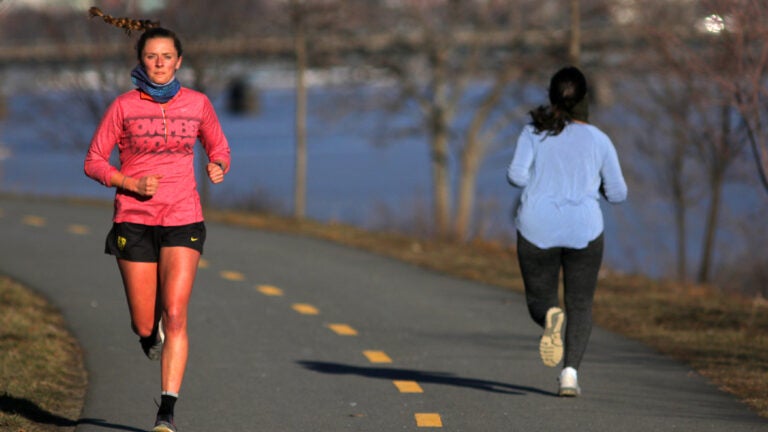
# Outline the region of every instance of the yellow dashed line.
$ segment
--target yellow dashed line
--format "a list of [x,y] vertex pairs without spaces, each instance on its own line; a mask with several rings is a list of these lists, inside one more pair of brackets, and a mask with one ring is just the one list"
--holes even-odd
[[224,279],[232,281],[242,281],[246,278],[245,277],[242,273],[235,271],[220,271],[220,276]]
[[319,314],[319,310],[313,306],[309,304],[298,303],[291,305],[293,309],[301,314],[308,315],[317,315]]
[[38,227],[42,227],[46,225],[46,219],[42,217],[38,216],[30,215],[26,215],[28,216],[24,216],[22,220],[24,224],[31,226]]
[[206,259],[202,258],[199,260],[198,267],[198,268],[203,269],[205,269],[209,267],[209,263]]
[[[443,428],[442,417],[437,413],[415,413],[414,416],[418,428]],[[394,380],[393,383],[400,393],[423,393],[424,391],[416,381]],[[385,352],[377,350],[367,350],[362,353],[371,363],[392,363],[392,360]],[[337,323],[332,323],[325,325],[331,330],[339,335],[346,336],[357,336],[359,332],[347,324]],[[305,303],[295,303],[290,307],[297,312],[304,315],[319,315],[319,311],[315,306]],[[259,285],[254,288],[262,294],[268,296],[284,296],[283,290],[271,285]],[[233,271],[222,271],[220,274],[222,278],[235,281],[241,281],[245,279],[244,274]],[[201,267],[207,267],[207,262],[201,259],[200,264]]]
[[404,381],[394,380],[393,383],[401,393],[423,393],[423,390],[417,382],[413,381]]
[[443,427],[441,417],[438,413],[416,413],[415,416],[416,422],[418,427]]
[[359,334],[356,330],[350,326],[346,324],[329,324],[328,326],[331,330],[340,335],[349,336],[353,336]]
[[388,355],[382,351],[367,350],[362,353],[371,363],[392,363],[392,359]]
[[257,288],[258,291],[263,294],[269,296],[282,296],[284,292],[280,289],[276,287],[268,285],[259,285]]
[[90,233],[90,229],[87,226],[83,225],[75,224],[71,224],[73,225],[69,225],[68,230],[70,233],[78,235],[85,235]]

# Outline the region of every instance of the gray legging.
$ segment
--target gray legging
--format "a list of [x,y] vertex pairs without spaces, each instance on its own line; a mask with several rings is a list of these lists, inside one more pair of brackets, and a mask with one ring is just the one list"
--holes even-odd
[[529,242],[518,231],[517,236],[517,253],[525,288],[526,299],[529,312],[533,320],[544,328],[546,313],[549,308],[559,306],[558,291],[559,272],[562,266],[566,320],[564,366],[578,369],[587,346],[592,328],[592,305],[603,254],[603,233],[581,250],[561,247],[542,249]]

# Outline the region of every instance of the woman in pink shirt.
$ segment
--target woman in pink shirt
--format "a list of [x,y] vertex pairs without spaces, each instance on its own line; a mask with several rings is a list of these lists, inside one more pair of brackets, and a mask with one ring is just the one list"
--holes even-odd
[[[221,183],[230,167],[230,149],[209,99],[203,94],[181,86],[175,76],[182,63],[182,46],[177,36],[170,30],[154,27],[145,30],[137,44],[138,64],[130,76],[137,88],[118,96],[107,110],[93,137],[84,164],[86,175],[108,187],[116,187],[113,226],[107,237],[105,252],[115,256],[122,276],[134,332],[139,336],[142,349],[151,360],[161,359],[161,401],[152,432],[175,432],[174,405],[180,390],[188,356],[187,309],[206,233],[194,172],[194,144],[199,139],[208,157],[207,174],[212,183]],[[110,164],[110,155],[117,145],[120,169]]]

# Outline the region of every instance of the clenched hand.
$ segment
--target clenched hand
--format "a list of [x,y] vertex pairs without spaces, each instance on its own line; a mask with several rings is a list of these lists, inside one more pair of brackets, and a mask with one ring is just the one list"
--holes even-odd
[[215,184],[223,182],[224,177],[224,170],[219,164],[215,163],[208,163],[206,167],[208,176],[211,182]]

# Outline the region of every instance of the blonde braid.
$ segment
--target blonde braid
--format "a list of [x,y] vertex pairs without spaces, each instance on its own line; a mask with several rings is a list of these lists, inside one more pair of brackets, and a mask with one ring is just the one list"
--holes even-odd
[[159,22],[148,20],[138,20],[125,17],[116,18],[104,13],[97,7],[91,7],[89,10],[89,18],[100,17],[104,20],[103,21],[118,28],[122,28],[130,36],[131,31],[144,31],[151,28],[155,28],[160,26]]

